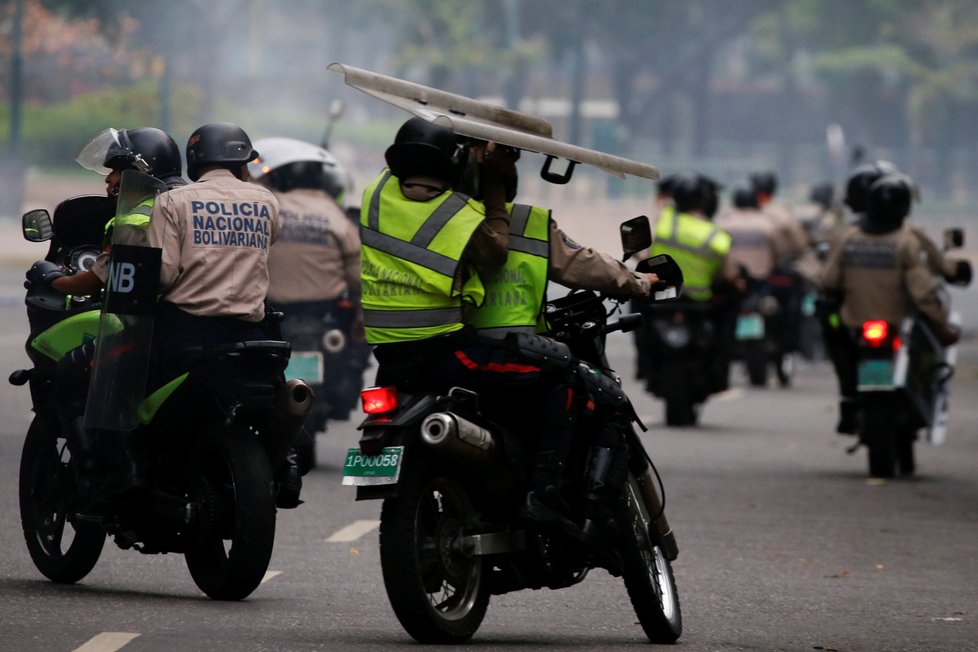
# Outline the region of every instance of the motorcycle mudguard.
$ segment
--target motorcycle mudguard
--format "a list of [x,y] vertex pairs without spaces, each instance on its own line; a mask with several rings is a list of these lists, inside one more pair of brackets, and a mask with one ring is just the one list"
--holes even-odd
[[[144,397],[149,369],[154,318],[161,265],[161,250],[148,246],[146,240],[147,209],[158,194],[166,191],[166,185],[153,177],[129,169],[122,174],[107,286],[102,310],[91,381],[85,413],[86,428],[130,432],[140,424],[139,405]],[[131,224],[120,216],[146,215],[142,225]]]

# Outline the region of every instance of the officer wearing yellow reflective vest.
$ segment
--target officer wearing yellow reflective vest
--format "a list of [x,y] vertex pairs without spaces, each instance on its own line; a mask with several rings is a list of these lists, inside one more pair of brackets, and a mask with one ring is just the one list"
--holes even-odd
[[[360,223],[361,251],[361,282],[365,335],[379,363],[377,384],[394,384],[401,388],[437,388],[471,384],[468,369],[455,354],[479,346],[473,330],[463,325],[463,304],[482,305],[486,291],[475,264],[494,267],[505,262],[509,216],[505,206],[506,197],[502,179],[507,168],[512,168],[516,157],[504,150],[487,160],[483,157],[491,144],[475,145],[458,137],[449,129],[415,117],[403,124],[384,156],[389,166],[364,190]],[[479,202],[456,190],[470,155],[486,172],[485,200]]]
[[[713,372],[716,390],[726,389],[729,372],[729,352],[731,347],[735,302],[732,296],[746,291],[746,284],[729,253],[732,241],[730,235],[711,221],[718,205],[717,196],[718,184],[706,176],[690,174],[679,174],[672,178],[669,190],[674,204],[664,209],[657,220],[653,245],[650,250],[650,256],[665,254],[672,256],[684,273],[684,297],[698,303],[710,303],[711,317],[718,335],[718,348],[723,354],[715,356]],[[650,347],[645,350],[646,361],[640,364],[640,369],[652,369],[656,363],[654,349]]]
[[[542,528],[557,528],[591,546],[601,556],[608,554],[607,533],[603,527],[611,513],[608,501],[615,495],[624,477],[624,456],[617,455],[625,440],[619,407],[605,387],[590,392],[589,382],[601,382],[601,374],[580,374],[578,364],[548,364],[539,359],[527,361],[536,370],[520,394],[506,397],[505,408],[494,417],[521,432],[535,433],[531,445],[533,456],[529,478],[530,490],[523,512],[524,518]],[[504,340],[509,349],[523,353],[537,345],[546,350],[549,345],[534,333],[545,328],[541,318],[549,279],[572,289],[585,289],[647,299],[656,276],[635,273],[612,257],[576,243],[560,230],[548,209],[513,203],[510,209],[509,252],[504,266],[479,270],[485,284],[486,300],[481,306],[467,308],[465,320],[483,339]],[[598,424],[589,441],[585,499],[581,515],[574,515],[561,494],[563,468],[574,432],[574,423],[581,417]]]

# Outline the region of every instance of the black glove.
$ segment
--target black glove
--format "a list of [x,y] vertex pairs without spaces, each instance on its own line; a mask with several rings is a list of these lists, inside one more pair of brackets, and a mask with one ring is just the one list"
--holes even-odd
[[954,286],[967,287],[972,282],[973,271],[970,262],[966,260],[956,260],[955,273],[945,279]]
[[65,275],[64,270],[58,265],[52,262],[44,260],[40,260],[33,264],[26,274],[26,279],[25,288],[30,289],[35,286],[38,288],[49,287],[52,281]]

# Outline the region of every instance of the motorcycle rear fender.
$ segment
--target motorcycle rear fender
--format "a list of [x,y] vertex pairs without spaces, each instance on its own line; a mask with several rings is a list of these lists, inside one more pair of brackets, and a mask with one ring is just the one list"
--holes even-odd
[[358,427],[362,433],[359,444],[362,454],[371,455],[380,453],[384,447],[403,443],[404,434],[412,427],[419,424],[429,414],[442,408],[437,394],[398,394],[399,406],[394,411],[382,414],[368,415]]

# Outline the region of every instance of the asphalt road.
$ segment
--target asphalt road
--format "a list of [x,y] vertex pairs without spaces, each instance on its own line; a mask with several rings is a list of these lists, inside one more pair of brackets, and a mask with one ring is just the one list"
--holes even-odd
[[[918,443],[919,474],[913,481],[867,482],[865,452],[845,454],[850,440],[834,434],[835,382],[826,363],[801,363],[792,388],[749,389],[736,368],[733,389],[708,403],[699,428],[663,428],[661,403],[642,392],[631,379],[631,340],[619,333],[611,343],[611,358],[622,372],[638,411],[651,430],[643,437],[665,480],[668,513],[679,540],[680,556],[674,564],[686,627],[678,648],[687,652],[731,650],[947,651],[978,650],[978,352],[973,336],[963,345],[953,389],[949,441],[941,448]],[[34,568],[22,539],[17,504],[17,470],[24,433],[31,415],[27,389],[0,384],[0,651],[152,651],[367,650],[418,649],[400,627],[388,605],[379,568],[376,524],[380,503],[353,501],[353,489],[341,486],[339,470],[344,451],[356,443],[355,421],[335,424],[319,441],[319,467],[306,477],[303,506],[279,513],[275,547],[268,579],[243,603],[211,602],[195,587],[179,555],[146,556],[118,549],[109,541],[95,571],[74,587],[48,583]],[[629,649],[646,642],[620,581],[599,570],[575,587],[561,591],[527,591],[493,598],[485,622],[468,647],[491,650]],[[27,363],[22,349],[27,330],[22,301],[23,260],[40,256],[22,252],[0,265],[0,368],[5,374]]]

